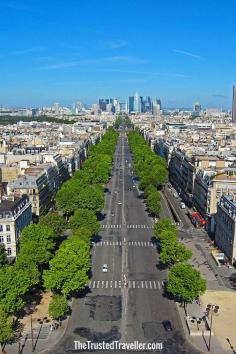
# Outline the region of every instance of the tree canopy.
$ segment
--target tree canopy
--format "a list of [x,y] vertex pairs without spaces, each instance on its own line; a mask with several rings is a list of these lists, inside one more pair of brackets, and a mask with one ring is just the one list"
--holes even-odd
[[159,188],[166,183],[168,178],[167,165],[166,161],[162,158],[154,153],[146,143],[144,139],[137,131],[129,132],[128,139],[129,137],[129,143],[132,152],[134,156],[134,168],[135,172],[139,177],[139,188],[144,190],[151,185],[157,188]]
[[20,252],[19,257],[23,256],[31,260],[41,267],[45,263],[47,263],[51,259],[53,255],[53,251],[55,247],[54,236],[53,231],[47,226],[39,224],[32,224],[23,229],[20,244]]
[[163,231],[170,231],[176,235],[177,233],[176,225],[168,218],[164,218],[155,223],[154,228],[154,235],[157,239],[160,236]]
[[13,320],[0,306],[0,344],[2,345],[7,341],[13,338],[14,335],[13,330]]
[[6,249],[5,251],[5,246],[4,244],[0,244],[0,267],[1,267],[7,264],[8,263],[7,258]]
[[67,224],[65,220],[62,216],[55,212],[48,212],[47,214],[41,217],[39,221],[41,225],[44,225],[48,227],[53,231],[53,235],[55,239],[59,238],[64,230],[65,230]]
[[58,294],[54,294],[51,301],[49,305],[49,314],[53,319],[58,320],[60,319],[68,312],[69,308],[68,303],[66,299],[63,295]]
[[49,262],[49,269],[44,271],[44,284],[47,289],[50,289],[55,292],[60,292],[66,296],[74,293],[84,288],[88,281],[88,272],[90,268],[90,260],[89,247],[88,243],[82,240],[79,241],[77,237],[74,236],[69,239],[63,242],[60,247],[56,253],[55,257]]
[[23,307],[25,302],[24,300],[24,296],[30,289],[35,283],[34,277],[29,276],[27,269],[23,269],[15,267],[14,265],[11,265],[0,269],[0,306],[6,313],[10,314],[14,314],[18,311]]
[[204,293],[206,289],[206,282],[201,276],[200,272],[192,267],[190,264],[184,263],[178,263],[171,268],[168,278],[167,291],[171,294],[180,298],[183,303],[189,303],[196,299],[200,295]]
[[100,224],[97,220],[96,216],[93,211],[86,209],[78,209],[74,214],[74,215],[70,217],[69,221],[69,225],[75,232],[77,228],[83,227],[87,229],[91,232],[92,235],[97,235],[100,229]]
[[189,260],[192,256],[192,252],[184,245],[175,240],[174,242],[170,242],[167,244],[161,244],[161,248],[160,261],[163,265],[170,266],[176,264],[174,263],[183,262]]

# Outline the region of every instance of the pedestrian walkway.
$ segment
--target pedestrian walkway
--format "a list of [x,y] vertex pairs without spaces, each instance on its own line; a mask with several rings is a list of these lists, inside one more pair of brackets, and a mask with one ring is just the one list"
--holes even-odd
[[124,245],[140,247],[153,247],[155,246],[152,242],[148,241],[129,241],[126,243],[125,243],[121,241],[103,241],[92,244],[94,247],[111,246],[115,247],[116,246],[120,246]]
[[127,281],[126,287],[124,282],[120,280],[93,280],[89,282],[88,287],[91,289],[104,289],[113,288],[117,289],[121,288],[138,289],[146,289],[159,290],[159,291],[163,288],[164,284],[164,282],[163,281],[145,280],[131,280]]
[[[124,228],[131,229],[153,229],[153,226],[147,225],[131,224],[127,225],[123,225]],[[103,224],[100,226],[104,229],[121,229],[122,227],[122,225],[120,224]]]

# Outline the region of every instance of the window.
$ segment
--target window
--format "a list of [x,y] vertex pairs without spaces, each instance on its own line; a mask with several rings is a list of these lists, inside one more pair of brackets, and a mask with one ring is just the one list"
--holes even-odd
[[10,231],[10,225],[6,225],[6,231]]
[[10,256],[12,255],[12,249],[11,248],[7,248],[7,255]]
[[0,232],[3,231],[3,225],[0,225]]
[[0,243],[4,243],[4,237],[2,236],[0,236]]
[[7,243],[11,243],[11,235],[7,235]]

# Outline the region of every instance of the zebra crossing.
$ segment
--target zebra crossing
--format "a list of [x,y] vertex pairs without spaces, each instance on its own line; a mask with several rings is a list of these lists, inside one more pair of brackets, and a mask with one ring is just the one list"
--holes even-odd
[[[125,228],[130,229],[153,229],[153,226],[148,225],[130,224],[128,225],[123,225]],[[121,229],[122,227],[122,225],[120,224],[104,224],[100,226],[104,229]]]
[[131,289],[144,289],[157,290],[157,291],[162,289],[164,285],[164,281],[150,280],[130,280],[128,281],[126,287],[123,281],[119,280],[93,280],[89,282],[88,287],[91,289],[109,289],[113,288],[118,289],[126,288]]
[[108,246],[122,246],[124,244],[129,246],[144,247],[153,247],[155,246],[152,242],[148,241],[129,241],[125,244],[124,242],[120,241],[99,241],[101,242],[93,243],[94,248],[95,247]]

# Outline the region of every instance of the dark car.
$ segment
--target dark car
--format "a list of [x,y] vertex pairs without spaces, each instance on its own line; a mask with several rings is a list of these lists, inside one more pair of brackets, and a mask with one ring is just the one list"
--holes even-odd
[[162,323],[164,328],[165,328],[166,331],[173,331],[173,327],[172,326],[171,321],[167,320],[164,320]]

